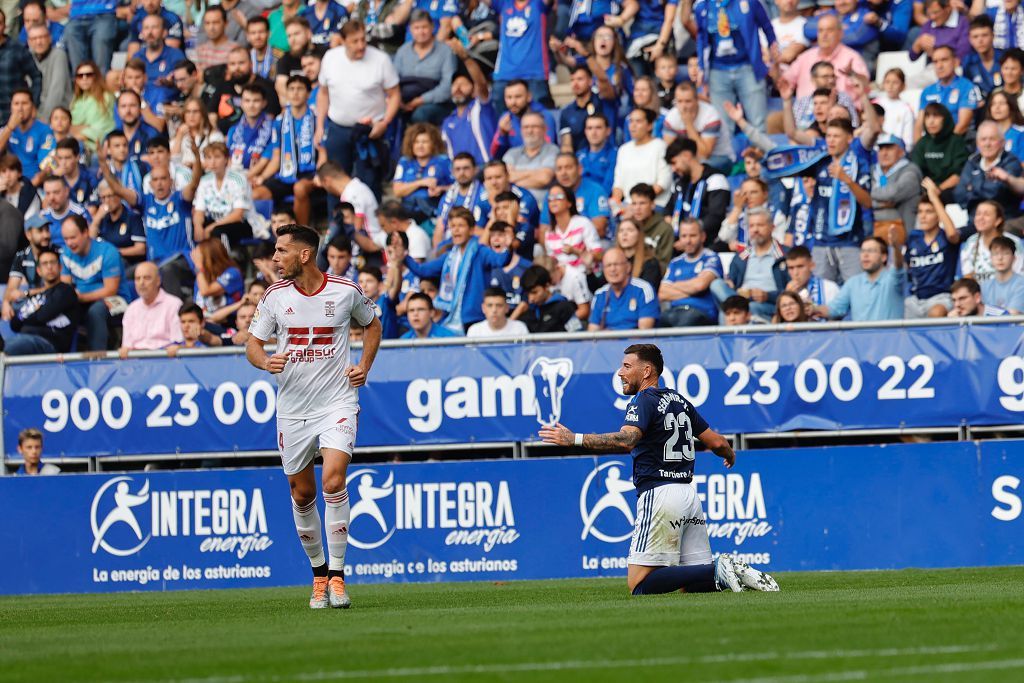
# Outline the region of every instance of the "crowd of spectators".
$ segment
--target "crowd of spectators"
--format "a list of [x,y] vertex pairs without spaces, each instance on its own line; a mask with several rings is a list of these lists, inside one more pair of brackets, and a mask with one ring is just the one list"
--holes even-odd
[[[295,221],[321,229],[320,267],[358,282],[380,309],[385,338],[522,335],[540,332],[1012,314],[1024,312],[1024,177],[1024,9],[1017,0],[627,0],[314,0],[2,0],[0,12],[0,283],[5,283],[0,328],[8,354],[151,350],[242,344],[262,290],[279,277],[272,260],[274,228]],[[907,69],[885,67],[897,52]]]

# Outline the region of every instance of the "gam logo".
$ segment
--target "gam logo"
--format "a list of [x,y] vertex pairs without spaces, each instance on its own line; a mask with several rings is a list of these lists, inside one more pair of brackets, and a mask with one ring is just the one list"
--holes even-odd
[[583,524],[581,541],[590,536],[607,543],[618,543],[631,538],[635,518],[633,510],[625,494],[635,489],[630,477],[628,464],[616,460],[602,464],[590,472],[582,485],[579,502],[581,519]]

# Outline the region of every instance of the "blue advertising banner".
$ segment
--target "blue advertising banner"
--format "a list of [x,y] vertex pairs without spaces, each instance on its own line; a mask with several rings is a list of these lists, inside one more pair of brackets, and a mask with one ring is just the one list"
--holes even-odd
[[[1023,563],[1024,441],[805,449],[743,453],[732,471],[708,453],[700,454],[694,484],[702,500],[713,552],[734,554],[755,565],[777,571],[1002,565]],[[296,537],[285,477],[273,469],[4,478],[0,480],[0,548],[0,593],[32,593],[246,587],[307,584],[309,563]],[[573,458],[351,466],[347,483],[351,505],[346,573],[357,594],[360,583],[527,579],[624,576],[635,507],[630,460],[623,455]]]
[[[665,337],[654,339],[666,356],[664,383],[690,399],[714,428],[723,433],[1009,424],[1019,423],[1024,413],[1024,363],[1021,326],[1012,324],[881,329],[877,328]],[[275,378],[251,367],[242,355],[208,356],[8,365],[4,378],[4,426],[6,455],[15,454],[15,433],[28,426],[43,429],[47,453],[66,457],[129,454],[273,450],[275,446]],[[619,423],[627,402],[616,374],[629,339],[588,339],[574,341],[383,348],[366,387],[361,392],[359,446],[533,441],[540,424],[559,421],[578,431],[606,431]]]

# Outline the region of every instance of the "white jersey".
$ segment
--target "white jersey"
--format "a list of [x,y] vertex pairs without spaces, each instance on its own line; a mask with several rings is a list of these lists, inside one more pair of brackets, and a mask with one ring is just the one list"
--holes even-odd
[[250,333],[258,339],[265,340],[277,336],[277,353],[288,353],[288,360],[284,370],[277,375],[278,383],[277,412],[280,419],[316,419],[341,406],[356,406],[359,392],[350,385],[346,372],[350,365],[349,329],[352,320],[365,328],[375,318],[375,306],[353,281],[328,274],[320,289],[310,295],[301,291],[292,280],[282,280],[270,286],[263,295],[249,328]]

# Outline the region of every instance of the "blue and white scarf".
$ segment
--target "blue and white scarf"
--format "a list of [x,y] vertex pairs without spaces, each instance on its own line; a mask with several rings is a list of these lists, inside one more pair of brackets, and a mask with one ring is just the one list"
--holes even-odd
[[447,226],[447,218],[452,209],[456,207],[462,207],[472,211],[478,204],[483,188],[479,181],[474,180],[465,194],[461,194],[459,183],[453,183],[442,198],[439,206],[438,221],[445,228],[445,238],[449,237]]
[[811,303],[817,305],[824,305],[827,303],[824,299],[824,289],[821,278],[812,274],[807,284],[807,290]]
[[1024,5],[1018,6],[1012,15],[1007,14],[1005,7],[1001,4],[996,11],[994,19],[994,47],[998,49],[1007,49],[1015,47],[1024,47]]
[[265,56],[261,59],[258,57],[255,49],[250,49],[250,55],[253,72],[258,76],[264,78],[269,78],[274,66],[273,50],[268,46],[265,49]]
[[[847,234],[853,230],[857,214],[857,202],[851,188],[845,183],[834,177],[831,182],[832,188],[831,198],[829,198],[827,234],[831,236],[839,236]],[[860,172],[857,156],[852,150],[848,150],[839,162],[845,174],[855,181]]]
[[442,322],[443,326],[454,331],[463,332],[461,309],[470,272],[479,248],[478,240],[474,235],[461,249],[455,248],[450,251],[443,264],[438,294],[434,303],[436,307],[448,313]]
[[296,121],[291,107],[287,107],[280,117],[280,166],[278,175],[283,182],[290,183],[296,183],[298,174],[316,170],[316,153],[314,145],[314,134],[316,122],[314,113],[307,107],[299,122],[298,130],[296,134]]
[[763,164],[764,168],[762,179],[766,181],[787,177],[799,175],[817,164],[828,156],[823,140],[818,144],[812,146],[792,145],[780,146],[773,149],[766,155]]
[[253,158],[260,156],[272,137],[273,127],[271,118],[265,112],[260,114],[254,126],[250,127],[244,115],[232,129],[229,144],[232,167],[238,169],[248,169]]
[[874,186],[881,187],[885,187],[890,179],[900,172],[909,163],[907,159],[903,158],[898,161],[887,171],[883,171],[880,164],[875,164],[872,168],[872,181]]

